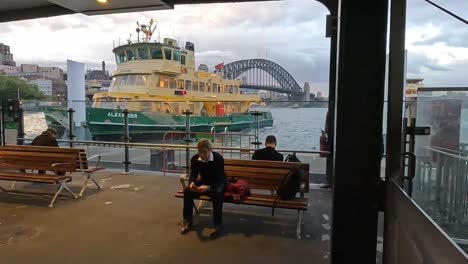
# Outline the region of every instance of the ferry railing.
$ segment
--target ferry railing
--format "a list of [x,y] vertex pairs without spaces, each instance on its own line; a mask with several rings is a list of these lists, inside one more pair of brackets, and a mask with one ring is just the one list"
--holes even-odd
[[[146,156],[151,156],[151,151],[159,151],[156,153],[162,153],[164,148],[166,151],[166,155],[160,155],[156,161],[163,164],[162,160],[163,156],[167,156],[166,161],[170,161],[171,157],[177,153],[176,150],[182,153],[188,147],[193,154],[197,152],[197,147],[194,143],[190,145],[182,144],[133,143],[105,141],[69,140],[64,139],[62,140],[56,140],[61,144],[66,144],[68,147],[71,142],[77,147],[79,145],[86,146],[89,155],[102,155],[101,163],[109,165],[116,164],[122,164],[125,159],[123,151],[116,154],[114,150],[110,153],[106,153],[106,148],[123,148],[127,147],[134,150],[145,150],[149,151],[150,155],[144,154]],[[248,147],[236,147],[232,139],[231,141],[226,134],[223,144],[214,144],[214,150],[224,154],[227,158],[250,159],[255,149]],[[305,163],[311,163],[311,160],[320,155],[328,155],[329,151],[311,151],[288,149],[278,149],[279,152],[286,156],[287,154],[296,153],[300,160]],[[142,164],[135,162],[136,157],[128,156],[132,166],[128,170],[137,168],[143,170],[162,171],[164,174],[173,172],[175,173],[184,172],[183,169],[171,171],[168,167],[160,166],[162,167],[152,168],[152,164],[148,163]],[[311,165],[311,173],[318,173],[323,174],[323,168],[317,168]],[[181,163],[176,165],[183,168],[187,165],[182,162],[186,159],[179,158]],[[31,142],[33,138],[18,138],[26,142]],[[250,140],[243,139],[242,144],[247,144]],[[108,158],[116,158],[121,157],[120,160],[111,160]],[[172,160],[179,160],[177,156]],[[233,134],[233,139],[235,138]]]
[[468,239],[468,232],[463,230],[468,230],[468,153],[465,151],[452,150],[439,147],[424,147],[428,152],[417,157],[416,173],[414,181],[414,193],[413,197],[429,215],[451,235],[460,239]]

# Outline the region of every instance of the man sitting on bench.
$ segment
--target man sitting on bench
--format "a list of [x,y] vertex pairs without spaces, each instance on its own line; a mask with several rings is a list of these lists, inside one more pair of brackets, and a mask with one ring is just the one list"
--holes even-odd
[[272,135],[268,135],[265,140],[265,148],[256,150],[252,156],[252,160],[264,160],[279,161],[283,161],[283,155],[276,151],[276,148],[275,150],[277,144],[276,137]]
[[209,195],[211,198],[213,206],[213,220],[214,228],[210,229],[209,236],[210,238],[214,238],[219,235],[222,222],[222,215],[224,194],[226,182],[224,168],[224,159],[221,154],[212,151],[212,144],[210,140],[206,139],[201,139],[197,144],[198,153],[191,158],[190,165],[190,174],[189,185],[184,191],[184,198],[183,219],[181,230],[181,234],[186,234],[192,229],[193,225],[192,219],[193,213],[193,202],[194,198],[198,198],[201,194]]

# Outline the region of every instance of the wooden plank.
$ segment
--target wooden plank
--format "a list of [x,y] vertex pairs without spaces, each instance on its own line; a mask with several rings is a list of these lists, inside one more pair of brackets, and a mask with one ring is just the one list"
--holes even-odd
[[225,165],[225,168],[224,166],[225,171],[236,171],[240,172],[257,173],[276,174],[287,174],[290,170],[291,169],[285,168],[272,168],[256,167],[236,166],[229,165]]
[[[258,206],[269,207],[273,207],[274,203],[274,199],[272,195],[270,200],[266,199],[262,200],[257,197],[248,196],[246,199],[240,202],[232,200],[225,200],[225,203],[229,203],[249,205]],[[307,199],[304,199],[300,201],[291,200],[293,201],[278,200],[275,205],[276,208],[288,209],[301,210],[307,210],[308,204]],[[179,198],[183,198],[184,196],[183,192],[180,191],[175,194],[175,197]],[[201,195],[199,200],[204,200],[209,201],[210,197],[205,195]]]

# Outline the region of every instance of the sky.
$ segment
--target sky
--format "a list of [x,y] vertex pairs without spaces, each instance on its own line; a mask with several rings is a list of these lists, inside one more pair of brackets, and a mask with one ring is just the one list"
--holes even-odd
[[[100,69],[103,59],[111,72],[117,67],[112,51],[113,45],[124,44],[132,33],[132,39],[136,39],[136,21],[147,24],[152,17],[158,24],[154,37],[173,37],[181,42],[190,41],[195,43],[196,55],[196,64],[207,64],[211,69],[220,62],[229,63],[237,60],[258,58],[267,59],[277,63],[287,70],[302,87],[305,81],[310,83],[312,93],[321,91],[326,97],[328,90],[330,39],[325,38],[325,23],[328,12],[324,6],[314,0],[288,0],[284,1],[194,5],[178,5],[172,10],[93,16],[79,14],[6,23],[0,23],[0,42],[9,45],[17,64],[30,63],[45,66],[59,66],[66,70],[66,60],[71,59],[85,63],[88,69]],[[407,57],[407,77],[424,78],[424,86],[468,86],[467,76],[468,70],[468,25],[451,17],[422,0],[408,0],[406,37]],[[434,1],[468,20],[468,0],[435,0]]]

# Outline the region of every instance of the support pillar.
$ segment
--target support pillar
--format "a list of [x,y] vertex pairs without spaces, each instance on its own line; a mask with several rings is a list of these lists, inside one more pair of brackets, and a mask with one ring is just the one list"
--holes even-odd
[[378,186],[380,186],[380,157],[382,138],[382,127],[384,96],[388,0],[363,0],[359,1],[347,0],[339,0],[338,33],[337,73],[335,111],[334,174],[333,217],[331,250],[332,263],[358,263],[362,264],[376,263],[376,256],[378,213]]

